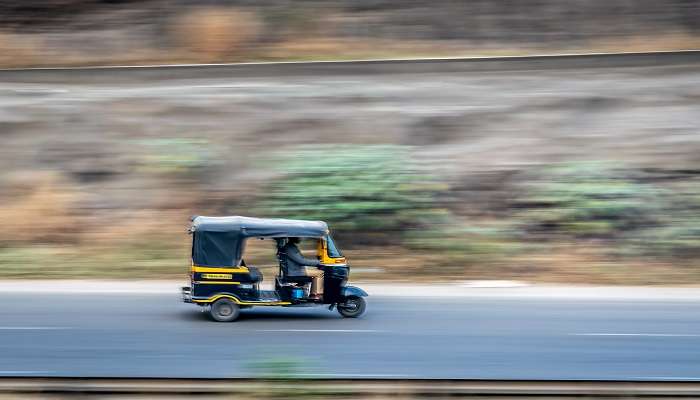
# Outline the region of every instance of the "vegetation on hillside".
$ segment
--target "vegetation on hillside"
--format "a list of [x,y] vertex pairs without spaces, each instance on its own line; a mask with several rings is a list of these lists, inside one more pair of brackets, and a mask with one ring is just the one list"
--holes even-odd
[[[652,266],[659,264],[686,265],[695,269],[700,250],[700,185],[691,179],[669,182],[623,166],[587,163],[546,166],[521,174],[507,189],[515,194],[504,199],[501,213],[478,209],[488,205],[472,204],[467,216],[449,196],[450,184],[425,174],[411,156],[411,147],[383,145],[346,146],[340,158],[328,146],[302,146],[281,155],[273,152],[264,164],[276,172],[253,200],[259,205],[256,210],[239,208],[231,212],[329,221],[355,266],[380,267],[389,277],[408,276],[418,280],[422,274],[433,278],[510,276],[533,277],[551,268],[546,262],[534,267],[531,263],[546,254],[551,258],[561,253],[584,255],[590,264],[607,264],[609,269],[586,279],[612,279],[620,265]],[[123,215],[124,219],[115,218],[113,226],[95,225],[75,212],[81,196],[60,185],[51,175],[31,178],[43,183],[30,190],[16,187],[14,200],[5,204],[2,215],[7,227],[0,239],[0,269],[2,276],[25,277],[129,277],[166,278],[182,275],[187,262],[188,239],[184,232],[185,217],[176,211],[162,211],[158,216],[148,213],[140,220],[138,215]],[[189,157],[171,173],[187,176],[201,165]],[[270,249],[253,246],[250,262],[271,261],[264,253]],[[162,160],[169,169],[173,162]]]

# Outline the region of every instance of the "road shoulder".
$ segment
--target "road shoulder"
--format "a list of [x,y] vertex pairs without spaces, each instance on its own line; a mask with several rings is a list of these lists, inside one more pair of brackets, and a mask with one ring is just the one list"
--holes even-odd
[[[632,286],[607,286],[530,284],[523,282],[499,281],[465,281],[467,282],[422,284],[381,282],[352,282],[352,284],[363,288],[372,296],[388,297],[431,298],[521,298],[596,300],[604,299],[608,300],[665,301],[700,300],[700,287]],[[0,280],[0,293],[24,293],[109,294],[168,294],[179,295],[179,288],[188,283],[184,280],[180,281],[140,280],[125,281],[117,280]]]

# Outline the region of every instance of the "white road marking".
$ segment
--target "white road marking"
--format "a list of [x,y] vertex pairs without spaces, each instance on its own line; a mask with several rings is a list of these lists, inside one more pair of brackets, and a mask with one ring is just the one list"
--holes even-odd
[[268,329],[264,330],[257,330],[257,332],[313,332],[336,333],[377,333],[385,331],[377,330],[345,329]]
[[569,335],[578,336],[623,336],[646,337],[700,337],[700,334],[675,334],[653,333],[574,333]]
[[0,374],[28,374],[47,374],[55,372],[53,371],[33,371],[13,370],[0,370]]
[[664,376],[660,377],[656,376],[652,377],[636,377],[632,379],[654,380],[662,380],[681,381],[700,381],[700,377],[682,377]]
[[400,377],[407,378],[413,375],[393,374],[366,374],[354,373],[350,374],[340,373],[336,374],[330,373],[299,373],[297,374],[292,374],[293,376],[302,377],[325,377],[348,378],[373,378],[394,377],[392,378]]
[[38,326],[18,326],[14,327],[8,326],[4,327],[0,326],[0,330],[60,330],[73,329],[70,327],[50,327],[44,326],[46,327]]

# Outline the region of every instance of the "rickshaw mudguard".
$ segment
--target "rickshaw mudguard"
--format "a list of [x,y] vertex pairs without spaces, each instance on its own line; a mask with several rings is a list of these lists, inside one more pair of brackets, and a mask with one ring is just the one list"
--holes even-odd
[[367,297],[368,295],[365,291],[360,288],[353,286],[346,286],[341,289],[341,296],[345,298],[352,296],[363,297]]

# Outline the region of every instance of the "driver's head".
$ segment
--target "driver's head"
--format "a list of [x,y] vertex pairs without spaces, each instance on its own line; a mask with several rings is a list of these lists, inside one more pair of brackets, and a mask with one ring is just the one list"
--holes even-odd
[[289,243],[292,244],[298,244],[300,242],[300,238],[296,237],[290,237],[288,240]]

